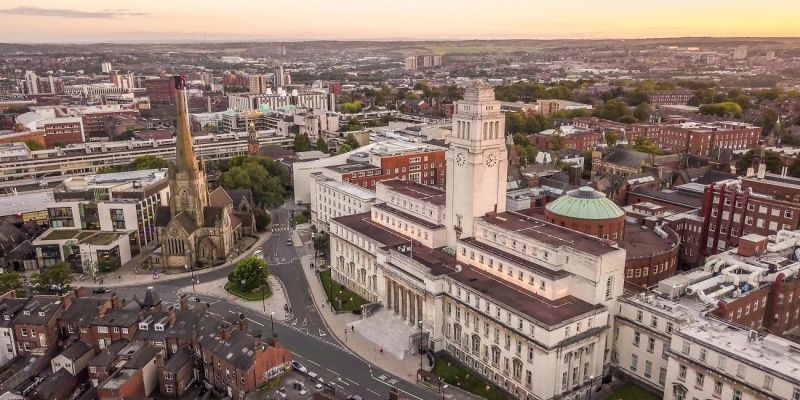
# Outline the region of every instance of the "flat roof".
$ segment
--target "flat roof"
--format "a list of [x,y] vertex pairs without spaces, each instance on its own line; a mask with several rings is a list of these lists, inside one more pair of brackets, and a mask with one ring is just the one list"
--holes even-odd
[[426,202],[436,205],[446,205],[446,192],[443,190],[436,187],[421,184],[413,181],[392,179],[392,180],[381,181],[379,184],[387,186],[392,191]]
[[666,239],[662,238],[651,229],[643,229],[641,225],[636,224],[626,223],[625,226],[624,237],[619,246],[626,250],[626,259],[633,259],[652,256],[671,250],[677,243],[672,236],[668,236]]
[[4,216],[39,211],[43,211],[47,209],[48,205],[54,202],[53,190],[47,190],[38,192],[26,192],[15,195],[4,196],[0,197],[0,216]]
[[365,201],[375,199],[376,195],[375,193],[371,191],[356,185],[331,179],[324,179],[320,181],[320,185],[321,184],[346,193],[349,195],[353,196]]
[[491,298],[535,320],[552,327],[579,316],[598,311],[605,308],[602,304],[593,305],[570,295],[551,300],[479,270],[470,266],[463,266],[460,271],[448,276],[463,285],[470,287],[486,296]]
[[498,227],[504,230],[511,231],[551,245],[555,247],[566,246],[595,256],[599,256],[619,250],[612,242],[588,235],[552,224],[538,218],[515,212],[506,212],[498,214],[488,214],[480,219],[487,223]]

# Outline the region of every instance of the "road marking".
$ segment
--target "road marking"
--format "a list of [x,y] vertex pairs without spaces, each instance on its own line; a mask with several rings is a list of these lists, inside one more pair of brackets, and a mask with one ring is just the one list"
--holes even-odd
[[[419,400],[423,400],[423,399],[404,390],[399,388],[397,388],[398,390],[411,397],[415,398]],[[397,387],[392,384],[386,382],[381,379],[378,378],[373,376],[372,378],[377,381],[385,385],[392,387]],[[380,377],[386,378],[386,375],[381,375]]]
[[353,384],[358,386],[358,383],[348,378],[344,378],[349,381]]
[[380,394],[376,392],[371,389],[367,388],[368,391],[376,395],[377,396],[381,397],[381,395]]
[[306,318],[304,318],[304,320],[302,324],[303,327],[306,327],[307,326],[307,322],[308,322]]
[[256,321],[250,318],[248,318],[246,319],[262,327],[264,327],[264,325],[263,324]]
[[319,329],[319,336],[322,337],[326,336],[326,334],[321,330],[323,329]]
[[[339,375],[338,373],[328,368],[325,369],[338,377]],[[341,378],[337,378],[340,380],[341,380]]]
[[319,367],[321,367],[321,365],[310,359],[306,359],[311,363],[317,365]]
[[294,319],[291,323],[292,326],[296,326],[298,321],[297,319]]

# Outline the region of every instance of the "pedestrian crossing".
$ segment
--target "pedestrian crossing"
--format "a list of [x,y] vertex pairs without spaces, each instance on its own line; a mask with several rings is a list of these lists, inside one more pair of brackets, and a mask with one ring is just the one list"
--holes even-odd
[[273,226],[271,229],[272,232],[291,231],[293,229],[287,226]]

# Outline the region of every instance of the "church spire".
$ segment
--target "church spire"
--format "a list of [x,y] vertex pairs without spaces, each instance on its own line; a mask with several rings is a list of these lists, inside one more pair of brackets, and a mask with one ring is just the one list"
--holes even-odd
[[189,119],[188,104],[186,89],[186,76],[174,76],[174,81],[177,92],[177,105],[178,109],[177,124],[176,147],[176,163],[177,171],[187,173],[193,176],[197,176],[199,171],[198,161],[194,151]]

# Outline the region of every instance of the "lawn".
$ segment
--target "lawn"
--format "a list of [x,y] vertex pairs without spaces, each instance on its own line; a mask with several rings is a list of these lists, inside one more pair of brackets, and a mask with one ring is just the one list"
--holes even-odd
[[304,214],[298,214],[294,216],[294,222],[297,224],[304,224],[309,222],[309,217]]
[[656,400],[661,399],[652,393],[633,383],[628,383],[617,389],[617,390],[607,397],[608,400]]
[[351,312],[355,310],[361,310],[361,306],[368,303],[368,301],[337,282],[331,280],[331,271],[329,269],[320,273],[320,278],[325,292],[329,297],[330,302],[334,308],[335,311]]
[[42,239],[45,240],[57,240],[70,239],[75,237],[79,232],[78,230],[70,229],[62,229],[60,230],[52,230],[47,236]]
[[502,390],[495,386],[464,366],[458,361],[443,352],[440,352],[435,355],[436,362],[433,372],[445,381],[449,385],[454,386],[490,400],[504,400],[509,399]]
[[[249,292],[241,292],[230,283],[232,282],[227,282],[225,286],[226,291],[244,300],[251,301],[258,301],[262,300],[262,291],[261,287],[258,287],[253,290]],[[264,289],[263,296],[264,299],[268,298],[272,295],[270,285],[266,285]]]

